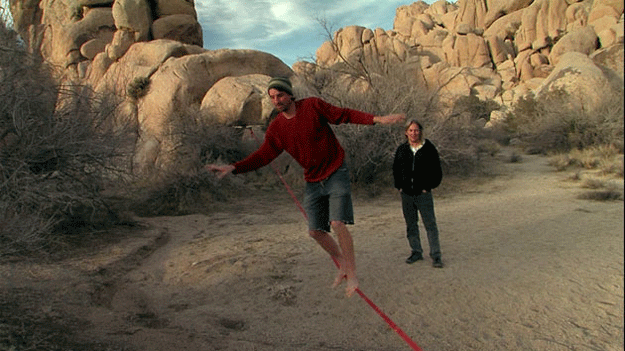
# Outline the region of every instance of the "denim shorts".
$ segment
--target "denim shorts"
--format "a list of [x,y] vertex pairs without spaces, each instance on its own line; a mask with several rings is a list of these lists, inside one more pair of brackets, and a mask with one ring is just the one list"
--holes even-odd
[[349,169],[346,165],[343,165],[326,179],[319,182],[309,183],[306,184],[304,205],[308,219],[309,226],[309,230],[318,230],[330,232],[330,221],[340,221],[346,224],[354,224],[353,208],[351,196],[351,185]]

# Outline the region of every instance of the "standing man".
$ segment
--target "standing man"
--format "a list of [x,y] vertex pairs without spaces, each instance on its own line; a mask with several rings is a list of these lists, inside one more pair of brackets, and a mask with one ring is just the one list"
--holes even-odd
[[[343,280],[347,281],[346,294],[351,297],[358,287],[352,236],[345,225],[354,223],[349,172],[344,162],[345,154],[329,124],[354,123],[372,125],[376,123],[389,124],[405,121],[405,114],[378,116],[350,109],[337,107],[315,97],[295,101],[290,80],[282,77],[271,78],[268,87],[268,93],[278,114],[268,127],[262,145],[253,153],[243,160],[230,165],[206,165],[205,169],[218,173],[220,178],[230,173],[236,174],[252,171],[268,164],[285,150],[303,167],[306,184],[304,205],[309,223],[309,234],[339,264],[339,271],[332,287],[338,286]],[[338,238],[338,244],[329,233],[332,228]]]
[[433,261],[433,267],[443,268],[438,229],[434,209],[433,199],[431,190],[435,188],[442,182],[442,172],[439,155],[435,146],[427,139],[423,138],[422,124],[415,120],[410,120],[406,125],[405,134],[408,140],[398,147],[394,157],[393,171],[395,186],[400,192],[402,201],[402,208],[407,228],[407,238],[412,251],[410,256],[406,259],[406,263],[410,264],[423,259],[423,251],[420,240],[418,222],[418,217],[420,212],[426,230],[430,248],[430,256]]

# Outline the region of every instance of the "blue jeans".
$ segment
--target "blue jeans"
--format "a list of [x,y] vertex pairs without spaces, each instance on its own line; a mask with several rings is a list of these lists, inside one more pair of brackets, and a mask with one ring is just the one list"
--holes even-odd
[[441,257],[441,252],[439,240],[439,233],[435,216],[432,192],[421,193],[417,195],[408,195],[401,192],[402,204],[402,208],[407,228],[407,238],[413,253],[423,253],[420,237],[418,223],[419,213],[421,215],[426,232],[430,248],[430,257],[433,259]]
[[319,182],[311,183],[306,183],[304,206],[308,218],[309,230],[318,230],[330,232],[330,221],[340,221],[346,224],[354,224],[353,208],[351,196],[351,187],[349,169],[343,165],[327,178]]

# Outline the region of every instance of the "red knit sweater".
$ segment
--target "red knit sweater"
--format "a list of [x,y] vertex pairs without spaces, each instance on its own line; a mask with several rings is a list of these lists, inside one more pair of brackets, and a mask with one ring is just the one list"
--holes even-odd
[[345,154],[329,124],[353,123],[358,124],[373,124],[374,115],[350,109],[336,107],[318,98],[308,98],[296,101],[296,114],[294,118],[288,119],[281,113],[271,122],[266,132],[263,144],[253,153],[243,160],[234,164],[235,168],[234,173],[245,173],[262,167],[268,164],[285,150],[304,168],[304,177],[307,182],[317,182],[327,178],[343,164]]

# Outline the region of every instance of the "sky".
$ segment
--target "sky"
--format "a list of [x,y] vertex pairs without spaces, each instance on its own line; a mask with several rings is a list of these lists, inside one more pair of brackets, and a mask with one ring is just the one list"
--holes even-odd
[[[355,0],[194,0],[199,22],[203,30],[204,49],[254,49],[272,54],[290,66],[299,61],[314,61],[315,52],[328,38],[321,23],[325,22],[332,33],[341,28],[353,25],[357,25],[372,29],[379,28],[386,30],[392,30],[396,9],[401,6],[410,4],[415,1]],[[431,4],[434,0],[427,0]]]

